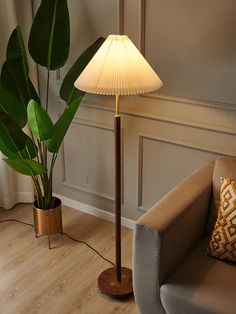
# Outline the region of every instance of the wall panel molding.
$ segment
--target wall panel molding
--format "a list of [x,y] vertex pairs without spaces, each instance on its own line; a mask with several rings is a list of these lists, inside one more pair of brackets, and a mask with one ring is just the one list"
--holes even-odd
[[[199,129],[215,132],[219,133],[232,135],[236,135],[236,127],[230,127],[221,125],[217,125],[212,123],[206,123],[199,121],[190,120],[177,118],[173,118],[173,116],[160,114],[155,114],[138,110],[129,110],[121,106],[120,111],[122,114],[139,118],[153,120],[173,124]],[[144,96],[138,97],[142,97],[158,99],[164,102],[172,102],[177,104],[175,105],[182,104],[194,106],[200,106],[215,109],[220,109],[228,111],[236,111],[236,106],[231,106],[227,107],[227,104],[220,104],[220,107],[217,107],[217,104],[206,103],[199,101],[186,98],[181,98],[173,97],[158,95],[152,95]],[[85,100],[81,105],[91,109],[102,110],[110,112],[114,112],[114,108],[112,106],[102,103]]]
[[[139,97],[150,99],[153,99],[159,101],[170,102],[180,104],[184,104],[193,106],[211,108],[224,110],[235,111],[236,113],[236,105],[228,103],[223,102],[219,102],[194,98],[183,97],[172,95],[164,94],[160,94],[156,92],[151,93],[143,94],[139,95]],[[83,100],[83,103],[93,104],[101,106],[104,106],[104,103],[98,102],[92,102],[88,100]],[[58,88],[60,88],[62,81],[61,77],[57,82]],[[57,101],[62,103],[62,101],[59,96],[57,100]],[[125,113],[125,111],[122,112]]]
[[[61,148],[61,165],[62,181],[62,185],[71,188],[84,192],[97,196],[110,200],[114,201],[114,196],[112,195],[101,193],[92,189],[88,188],[85,188],[78,185],[74,185],[68,182],[67,175],[65,159],[66,158],[65,153],[65,149],[64,142]],[[75,118],[72,122],[72,123],[94,128],[101,129],[106,130],[104,131],[114,132],[113,126],[111,125],[106,124],[102,123],[87,121],[89,120]]]
[[94,127],[100,129],[108,130],[114,132],[114,126],[112,124],[97,122],[98,121],[93,121],[85,119],[80,119],[82,118],[75,117],[72,122],[73,123],[74,123],[90,127]]
[[[62,183],[64,186],[78,190],[84,192],[97,196],[113,201],[115,200],[114,196],[112,195],[101,193],[92,189],[82,187],[78,185],[74,185],[68,182],[66,170],[65,158],[65,148],[64,143],[63,141],[61,148],[61,165]],[[82,125],[88,127],[92,127],[97,129],[101,129],[107,131],[114,132],[114,126],[110,124],[97,122],[84,119],[81,119],[76,117],[72,122],[72,123]],[[124,161],[123,163],[124,157],[124,141],[123,136],[124,132],[122,127],[121,132],[121,171],[122,193],[122,205],[124,202]]]
[[207,100],[203,100],[194,98],[183,97],[170,95],[159,94],[154,92],[155,93],[149,93],[141,95],[140,96],[140,97],[166,101],[172,102],[185,104],[193,106],[198,106],[212,108],[226,110],[236,111],[236,105],[230,104],[231,103],[216,102]]
[[236,157],[236,149],[234,150],[227,150],[227,151],[219,146],[207,145],[200,144],[195,142],[191,141],[180,140],[174,137],[170,138],[162,136],[145,133],[139,133],[137,134],[138,138],[138,175],[137,173],[138,181],[138,190],[137,209],[139,210],[146,211],[147,209],[143,204],[143,195],[142,197],[143,191],[143,157],[144,153],[143,146],[143,142],[145,139],[152,140],[159,142],[162,142],[175,145],[193,149],[197,150],[211,153],[215,153],[219,155],[224,155],[226,154],[230,156]]

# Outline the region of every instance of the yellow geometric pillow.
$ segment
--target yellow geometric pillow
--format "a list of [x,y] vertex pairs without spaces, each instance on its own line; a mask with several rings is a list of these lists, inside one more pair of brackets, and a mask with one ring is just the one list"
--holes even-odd
[[236,182],[228,178],[221,178],[220,203],[217,220],[211,237],[207,251],[209,255],[217,258],[236,262]]

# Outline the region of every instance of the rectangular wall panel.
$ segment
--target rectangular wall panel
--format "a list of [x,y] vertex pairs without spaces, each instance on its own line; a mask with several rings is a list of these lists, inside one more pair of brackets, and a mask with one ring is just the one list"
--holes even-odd
[[69,187],[73,188],[112,200],[113,200],[114,196],[114,133],[111,129],[107,129],[75,122],[72,125],[64,142],[63,153],[63,164],[62,164],[64,175],[63,184]]
[[164,87],[160,89],[160,93],[199,99],[236,104],[235,86],[236,72],[236,62],[235,53],[236,49],[235,30],[235,20],[236,4],[235,0],[207,0],[203,1],[191,0],[146,0],[145,50],[147,58],[153,66],[164,82]]
[[217,154],[211,152],[200,150],[185,146],[161,141],[157,139],[145,137],[140,138],[141,143],[140,148],[140,174],[139,178],[140,182],[139,199],[139,207],[144,210],[149,208],[155,204],[160,199],[180,182],[188,176],[194,171],[206,163],[206,161],[214,161],[217,156]]

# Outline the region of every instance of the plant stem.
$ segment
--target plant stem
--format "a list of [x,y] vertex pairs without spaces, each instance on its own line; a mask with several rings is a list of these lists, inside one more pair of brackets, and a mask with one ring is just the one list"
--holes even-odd
[[47,79],[46,94],[46,110],[48,113],[48,108],[49,94],[49,88],[50,76],[50,72],[47,68]]
[[54,153],[52,157],[50,168],[50,173],[49,171],[50,174],[50,178],[52,176],[53,168],[55,164],[57,157],[58,154],[56,153]]
[[48,180],[47,188],[46,195],[47,193],[46,200],[47,206],[53,207],[52,200],[53,202],[52,193],[52,181],[53,167],[54,167],[57,156],[57,155],[55,152],[52,157],[51,162],[49,173]]
[[[47,68],[47,80],[46,95],[46,110],[48,113],[48,109],[49,93],[49,88],[50,76],[50,72]],[[43,143],[43,150],[44,160],[44,164],[47,168],[47,164],[48,160],[47,162],[48,157],[47,155],[47,151],[44,141]]]
[[[39,207],[43,207],[44,203],[43,199],[43,195],[41,189],[40,183],[37,177],[38,176],[32,176],[32,180],[33,180],[35,186],[36,194],[37,203]],[[35,139],[31,130],[28,128],[30,132],[31,139],[32,139],[35,152],[38,163],[40,160],[40,153],[41,155],[40,148],[37,153],[37,151],[35,147],[36,146]],[[27,90],[29,98],[30,100],[31,96],[29,86],[28,79],[26,80]],[[31,159],[30,155],[28,150],[27,150],[29,157],[29,159]],[[40,176],[42,182],[42,176]],[[39,142],[37,143],[39,144]],[[37,146],[39,147],[39,145]]]
[[41,189],[40,184],[37,177],[36,176],[32,176],[33,181],[35,185],[35,186],[38,196],[37,202],[39,207],[44,208],[45,206],[44,201],[44,197],[43,197]]
[[38,157],[41,163],[44,164],[44,161],[42,147],[41,143],[38,139],[37,141],[38,149],[38,154],[39,156]]
[[36,146],[35,139],[32,132],[28,126],[29,132],[30,130],[30,135],[33,142],[33,145],[37,160],[39,161],[38,153],[35,147]]

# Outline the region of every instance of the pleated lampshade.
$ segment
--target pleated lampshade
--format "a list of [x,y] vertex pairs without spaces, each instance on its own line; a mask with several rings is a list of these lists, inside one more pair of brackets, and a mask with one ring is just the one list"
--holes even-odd
[[75,82],[75,87],[83,91],[96,94],[111,95],[128,95],[145,93],[153,91],[161,87],[162,86],[162,82],[158,76],[151,67],[136,47],[126,35],[109,35],[102,45]]

